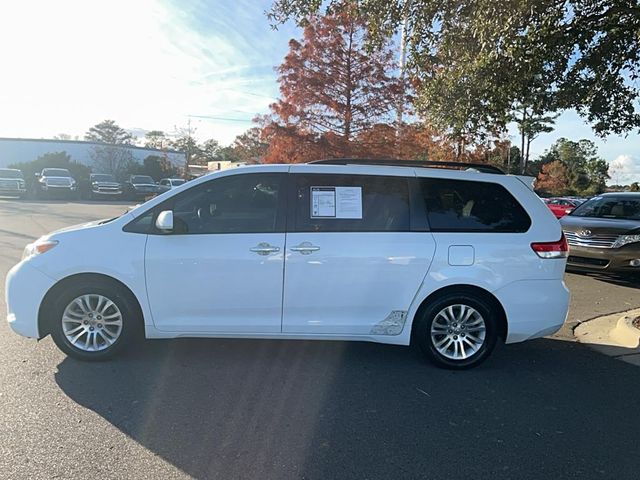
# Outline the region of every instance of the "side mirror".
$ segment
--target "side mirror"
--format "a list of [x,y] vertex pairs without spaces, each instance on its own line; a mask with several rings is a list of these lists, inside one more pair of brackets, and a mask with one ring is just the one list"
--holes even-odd
[[35,177],[37,178],[40,177],[40,173],[35,173]]
[[173,231],[174,226],[173,217],[173,211],[169,210],[165,210],[160,213],[157,218],[155,224],[156,228],[162,231],[167,233]]

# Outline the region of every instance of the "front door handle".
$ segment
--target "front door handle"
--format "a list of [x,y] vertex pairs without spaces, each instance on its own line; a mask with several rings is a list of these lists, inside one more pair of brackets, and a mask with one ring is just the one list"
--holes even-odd
[[303,242],[297,246],[291,247],[290,250],[296,252],[298,252],[304,255],[307,255],[312,253],[313,252],[320,250],[320,247],[316,246],[315,246],[309,242]]
[[268,255],[272,253],[275,253],[280,251],[280,247],[273,246],[265,242],[261,242],[263,243],[259,243],[256,247],[249,248],[251,252],[257,253],[260,255]]

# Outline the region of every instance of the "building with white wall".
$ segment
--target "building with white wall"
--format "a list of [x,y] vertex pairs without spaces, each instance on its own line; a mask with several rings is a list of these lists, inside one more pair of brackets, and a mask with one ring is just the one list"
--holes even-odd
[[[5,138],[0,138],[0,168],[16,163],[32,161],[45,154],[49,153],[66,152],[73,161],[92,167],[93,161],[91,154],[93,148],[105,145],[99,143],[83,141],[47,139]],[[147,156],[165,156],[176,168],[184,168],[186,164],[186,157],[184,152],[169,150],[163,150],[127,145],[117,147],[129,150],[135,160],[141,163]]]
[[218,171],[245,165],[245,163],[241,162],[234,162],[223,160],[217,160],[215,161],[211,161],[207,163],[207,167],[208,171]]

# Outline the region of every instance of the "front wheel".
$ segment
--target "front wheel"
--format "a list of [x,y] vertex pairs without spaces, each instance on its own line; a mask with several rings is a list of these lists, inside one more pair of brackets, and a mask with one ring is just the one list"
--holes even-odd
[[52,318],[51,333],[54,342],[64,353],[79,360],[96,361],[109,359],[123,349],[138,333],[139,320],[136,307],[130,293],[121,287],[107,283],[90,281],[80,285],[74,285],[64,291],[55,302]]
[[465,369],[472,368],[480,364],[489,356],[497,341],[498,313],[493,305],[482,297],[466,293],[450,293],[434,301],[417,321],[414,338],[423,352],[431,362],[440,367],[452,369]]

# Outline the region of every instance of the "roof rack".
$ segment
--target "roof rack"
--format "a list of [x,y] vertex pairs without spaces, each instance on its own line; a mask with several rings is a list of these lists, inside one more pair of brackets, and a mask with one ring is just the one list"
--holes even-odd
[[336,159],[331,159],[311,161],[307,164],[342,165],[370,165],[393,166],[420,167],[452,168],[467,169],[474,169],[482,173],[501,174],[505,173],[498,167],[488,164],[470,163],[450,161],[433,161],[411,160],[385,159],[369,159],[347,158],[338,158]]

